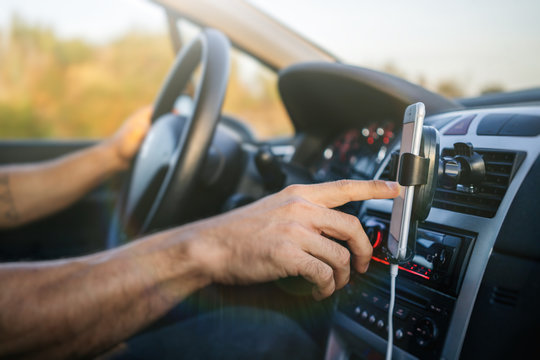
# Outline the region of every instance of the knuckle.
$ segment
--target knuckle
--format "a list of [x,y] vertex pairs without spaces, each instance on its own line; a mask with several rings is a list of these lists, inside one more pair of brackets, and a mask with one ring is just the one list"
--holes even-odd
[[344,214],[347,222],[349,227],[356,230],[356,231],[360,230],[364,231],[363,230],[360,220],[355,216],[347,214]]
[[356,227],[354,231],[358,240],[365,242],[370,243],[369,239],[362,225],[360,224]]
[[376,196],[377,195],[383,194],[388,192],[388,186],[387,186],[385,181],[378,180],[374,180],[369,182],[370,197],[372,198]]
[[298,195],[301,193],[304,186],[305,185],[298,184],[294,184],[286,187],[283,191],[285,194],[292,195]]
[[337,180],[335,183],[337,187],[344,191],[352,190],[351,189],[354,183],[350,180],[344,179],[340,179],[342,180]]
[[287,201],[286,205],[287,211],[294,214],[300,212],[305,212],[311,210],[312,206],[313,205],[306,200],[299,196],[293,196]]
[[377,186],[375,182],[376,181],[370,181],[366,182],[367,189],[366,200],[368,199],[372,199],[377,191]]
[[365,250],[365,255],[367,258],[371,258],[371,257],[373,253],[373,248],[369,242],[366,245],[365,249],[364,252]]
[[338,259],[340,267],[345,268],[346,268],[349,266],[350,262],[350,252],[346,249],[342,247],[343,248],[339,250],[339,257]]
[[271,256],[269,256],[273,259],[279,259],[281,260],[293,258],[296,251],[296,247],[289,241],[281,239],[281,240],[277,241],[275,245],[271,247]]
[[338,188],[342,193],[346,194],[346,198],[350,200],[352,200],[352,193],[353,195],[355,189],[354,188],[355,183],[351,180],[342,179],[342,180],[335,181]]
[[321,265],[318,270],[319,275],[318,273],[321,283],[326,284],[333,282],[334,274],[332,269],[330,266],[321,264]]
[[302,227],[301,225],[293,221],[288,221],[283,223],[278,227],[280,227],[279,232],[288,237],[294,236],[294,235],[298,234]]
[[385,192],[388,190],[388,186],[386,185],[384,181],[376,180],[374,181],[372,181],[375,192],[379,193],[384,192]]

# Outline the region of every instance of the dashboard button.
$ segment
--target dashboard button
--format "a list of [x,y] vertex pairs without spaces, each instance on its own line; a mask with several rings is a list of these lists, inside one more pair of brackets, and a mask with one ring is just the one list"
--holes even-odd
[[381,329],[384,328],[385,324],[383,320],[378,320],[376,326],[377,324],[377,328]]
[[384,311],[387,311],[389,306],[389,303],[386,301],[379,301],[373,304],[380,309]]
[[422,346],[426,346],[430,343],[436,338],[438,334],[438,330],[436,325],[434,321],[430,318],[424,317],[417,322],[415,326],[415,332],[416,338],[418,345]]
[[477,135],[497,135],[504,125],[509,121],[513,114],[506,114],[488,114],[482,119],[478,125],[477,130]]
[[398,307],[400,306],[396,307],[394,311],[394,315],[400,319],[404,319],[406,318],[408,314],[408,310],[402,307]]
[[402,339],[404,335],[403,330],[401,329],[397,329],[395,332],[395,338],[398,340]]
[[498,134],[504,136],[528,136],[532,137],[540,134],[540,116],[521,114],[516,114],[501,128]]
[[466,117],[459,121],[447,130],[444,134],[447,135],[466,135],[468,131],[470,125],[472,121],[476,116],[476,114],[474,114]]
[[362,310],[361,317],[363,320],[367,319],[369,315],[367,311],[365,309],[363,312]]
[[369,318],[369,322],[370,324],[374,324],[376,321],[376,319],[374,315],[371,315]]

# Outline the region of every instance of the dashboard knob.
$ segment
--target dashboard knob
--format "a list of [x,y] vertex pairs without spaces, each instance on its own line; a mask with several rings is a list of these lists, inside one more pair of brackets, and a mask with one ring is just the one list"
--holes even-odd
[[262,147],[257,153],[255,157],[255,163],[257,168],[266,188],[270,190],[276,191],[282,188],[285,183],[286,176],[282,169],[281,165],[277,157],[273,153],[270,147]]
[[438,334],[438,330],[436,324],[432,319],[428,317],[424,317],[419,320],[418,321],[415,326],[415,334],[416,340],[419,345],[423,347],[428,345],[435,340]]
[[443,176],[441,180],[442,185],[447,188],[455,188],[458,183],[459,183],[461,174],[461,163],[455,159],[450,157],[446,157],[442,159],[442,170]]
[[361,317],[363,320],[367,319],[369,315],[367,311],[364,310],[363,312],[362,310]]

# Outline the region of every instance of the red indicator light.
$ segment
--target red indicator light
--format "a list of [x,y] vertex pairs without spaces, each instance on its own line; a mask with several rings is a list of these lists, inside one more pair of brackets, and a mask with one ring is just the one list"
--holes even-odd
[[374,245],[373,243],[373,248],[377,248],[380,244],[382,240],[382,233],[381,231],[377,231],[376,239]]
[[[429,276],[425,276],[428,274],[427,273],[426,271],[426,275],[424,275],[414,271],[401,266],[398,266],[398,268],[405,271],[415,275],[419,276],[428,280],[431,278]],[[382,263],[386,265],[389,265],[389,262],[375,257],[373,255],[372,259],[378,262]]]
[[372,143],[373,145],[374,141],[373,137],[369,137],[367,140],[367,143],[371,145]]
[[386,136],[383,138],[383,143],[386,144],[390,143],[389,142],[389,138],[390,137]]

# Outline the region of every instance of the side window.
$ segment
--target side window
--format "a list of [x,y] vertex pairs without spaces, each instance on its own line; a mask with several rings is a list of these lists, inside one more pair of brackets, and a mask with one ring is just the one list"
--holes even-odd
[[99,138],[112,134],[127,116],[141,106],[152,103],[174,57],[168,33],[165,13],[159,6],[144,0],[125,1],[121,0],[53,0],[45,2],[31,1],[9,1],[4,4],[0,18],[0,138]]
[[[278,94],[277,82],[278,78],[277,73],[266,66],[257,59],[244,52],[233,47],[231,56],[232,60],[230,77],[225,100],[223,106],[223,112],[247,124],[254,131],[256,138],[261,139],[283,136],[290,136],[295,132]],[[198,27],[184,19],[178,21],[178,28],[181,36],[182,44],[186,44],[200,31]]]

